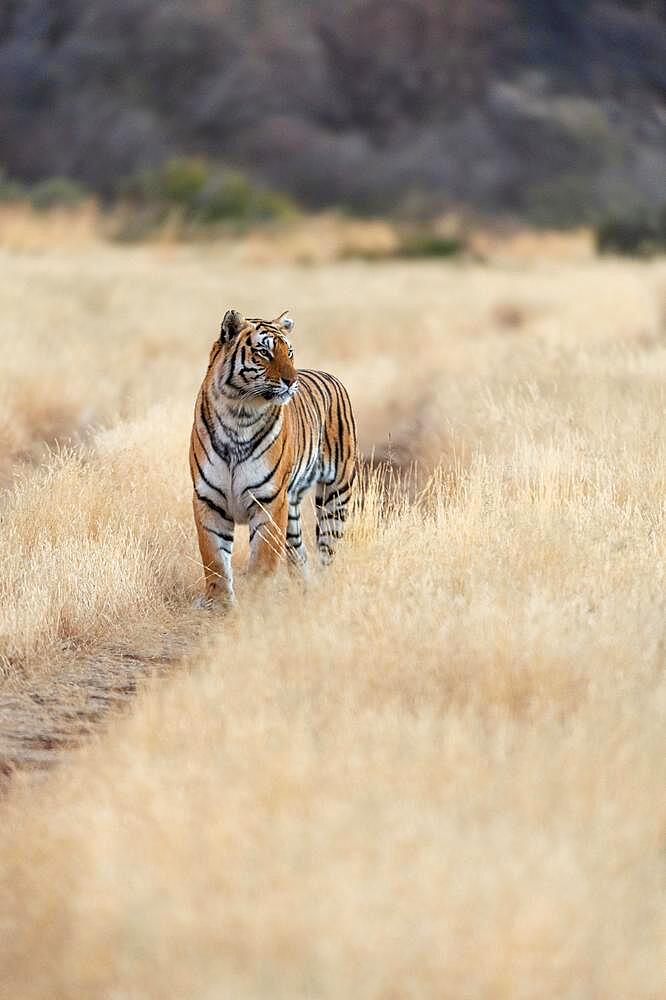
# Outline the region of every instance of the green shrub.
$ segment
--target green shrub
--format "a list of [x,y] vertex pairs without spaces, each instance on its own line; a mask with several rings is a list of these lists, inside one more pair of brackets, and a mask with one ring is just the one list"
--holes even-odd
[[596,245],[599,253],[613,253],[631,256],[647,256],[666,251],[666,203],[660,210],[651,212],[646,209],[635,210],[634,212],[611,216],[601,221],[596,228]]
[[252,218],[255,195],[253,187],[245,176],[236,172],[221,172],[211,178],[206,186],[199,194],[192,207],[192,214],[197,222],[206,223],[214,223],[227,220],[246,220]]
[[284,193],[262,188],[255,191],[254,213],[258,220],[285,220],[299,215],[299,210],[294,200]]
[[30,200],[35,208],[41,210],[47,210],[54,207],[75,205],[90,196],[88,190],[81,184],[65,177],[54,177],[38,183],[29,191]]
[[178,158],[168,161],[159,173],[159,194],[172,203],[189,207],[201,194],[211,177],[211,168],[204,160],[192,158]]
[[26,198],[27,194],[25,188],[18,182],[10,179],[6,174],[5,170],[0,167],[0,202],[8,202],[22,200]]
[[195,222],[212,223],[227,221],[246,222],[267,221],[292,217],[297,213],[296,205],[285,195],[269,190],[255,187],[242,173],[225,171],[214,176],[196,198],[192,212]]
[[147,168],[121,180],[116,188],[118,196],[142,204],[165,204],[178,205],[186,208],[194,202],[210,179],[210,169],[205,161],[195,158],[176,158],[168,161],[159,168]]
[[224,222],[245,223],[289,218],[297,214],[297,207],[286,195],[256,186],[244,174],[213,165],[202,159],[180,158],[168,161],[161,169],[143,171],[123,183],[118,192],[139,206],[146,217],[154,216],[157,224],[174,208],[179,209],[183,224],[204,226]]
[[464,240],[456,236],[442,236],[431,233],[421,233],[423,234],[412,235],[406,238],[401,245],[398,252],[399,256],[410,258],[452,258],[460,255],[466,250]]

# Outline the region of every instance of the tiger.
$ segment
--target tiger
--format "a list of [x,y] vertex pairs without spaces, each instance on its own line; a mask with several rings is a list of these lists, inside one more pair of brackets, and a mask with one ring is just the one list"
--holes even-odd
[[357,433],[349,395],[339,380],[326,372],[295,368],[293,348],[289,336],[295,324],[287,310],[272,321],[245,317],[230,308],[221,322],[220,335],[211,348],[208,366],[196,400],[190,447],[190,468],[193,484],[193,510],[205,580],[205,607],[235,605],[232,552],[236,524],[249,524],[250,553],[248,570],[261,574],[273,573],[284,559],[306,575],[307,557],[302,535],[301,506],[305,494],[315,486],[316,544],[321,562],[328,565],[346,528],[357,470]]

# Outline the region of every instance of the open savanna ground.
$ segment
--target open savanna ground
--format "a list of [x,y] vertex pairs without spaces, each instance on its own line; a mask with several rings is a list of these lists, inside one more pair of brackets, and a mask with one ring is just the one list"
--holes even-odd
[[[141,683],[137,695],[40,779],[24,767],[11,777],[0,807],[0,996],[20,1000],[87,998],[525,998],[657,1000],[666,995],[666,714],[664,569],[666,553],[666,265],[584,259],[491,265],[393,262],[255,263],[245,247],[119,247],[72,240],[68,247],[0,250],[0,472],[5,488],[0,501],[0,749],[6,767],[77,736],[97,717],[89,702]],[[335,564],[303,586],[286,573],[262,585],[240,578],[238,608],[226,618],[191,608],[202,580],[190,508],[187,449],[193,401],[221,315],[230,305],[253,316],[292,311],[297,365],[330,369],[347,384],[355,407],[363,450],[391,461],[395,479],[371,479]]]

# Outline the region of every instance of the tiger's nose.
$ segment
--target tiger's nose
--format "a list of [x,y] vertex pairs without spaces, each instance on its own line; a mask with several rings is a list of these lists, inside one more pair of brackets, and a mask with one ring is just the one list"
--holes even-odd
[[287,389],[291,388],[297,380],[297,376],[282,376],[281,381],[284,387]]

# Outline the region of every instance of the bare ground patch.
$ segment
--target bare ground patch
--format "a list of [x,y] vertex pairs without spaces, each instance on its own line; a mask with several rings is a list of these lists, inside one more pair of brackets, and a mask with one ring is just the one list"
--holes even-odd
[[148,648],[140,648],[134,655],[125,648],[102,647],[86,655],[59,656],[50,669],[0,682],[0,789],[9,782],[17,770],[41,773],[66,759],[68,753],[98,732],[111,715],[126,710],[140,687],[148,679],[168,677],[183,657],[192,651],[195,633],[190,621],[190,627],[172,631],[159,642],[153,635]]

